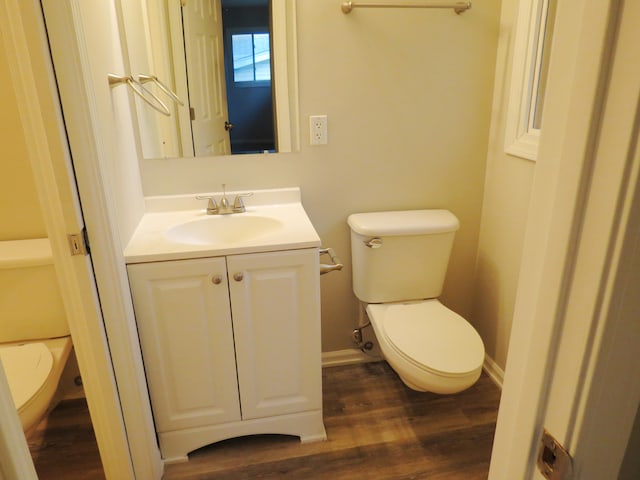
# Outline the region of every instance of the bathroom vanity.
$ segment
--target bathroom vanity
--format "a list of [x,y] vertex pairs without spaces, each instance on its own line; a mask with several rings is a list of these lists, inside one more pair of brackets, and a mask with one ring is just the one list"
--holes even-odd
[[298,435],[302,442],[327,439],[322,420],[319,277],[319,239],[301,204],[298,188],[255,192],[244,213],[229,215],[206,215],[206,204],[191,197],[165,197],[148,200],[147,211],[125,251],[125,255],[156,429],[163,458],[167,461],[184,460],[189,452],[204,445],[227,438],[249,434],[274,433]]

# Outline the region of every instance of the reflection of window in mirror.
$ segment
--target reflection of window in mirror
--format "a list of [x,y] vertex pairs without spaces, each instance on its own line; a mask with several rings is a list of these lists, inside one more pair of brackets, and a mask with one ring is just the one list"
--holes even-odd
[[520,6],[515,41],[510,94],[505,135],[505,151],[509,154],[536,161],[540,131],[542,124],[543,106],[547,80],[555,14],[556,0],[523,0]]
[[240,33],[231,31],[231,38],[233,71],[233,81],[239,86],[248,86],[261,83],[268,85],[271,79],[270,46],[269,33],[252,32]]

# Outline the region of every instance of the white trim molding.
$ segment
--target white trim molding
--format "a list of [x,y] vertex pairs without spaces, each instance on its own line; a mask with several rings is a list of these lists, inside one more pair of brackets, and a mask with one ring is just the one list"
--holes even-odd
[[537,159],[540,130],[534,126],[534,117],[540,83],[540,73],[543,60],[546,21],[550,0],[521,0],[516,27],[516,35],[514,44],[510,91],[509,95],[505,136],[505,152],[512,155],[534,161]]
[[[368,354],[356,348],[347,349],[325,352],[322,353],[322,368],[351,365],[355,364],[384,361],[383,357],[373,354]],[[504,378],[504,371],[490,356],[485,355],[483,370],[501,390]]]
[[322,353],[322,366],[323,368],[356,364],[361,363],[375,362],[384,360],[381,356],[367,354],[356,348],[349,349],[346,349]]
[[483,369],[485,372],[497,386],[501,389],[503,384],[504,378],[504,370],[489,356],[485,354],[485,360],[483,365]]

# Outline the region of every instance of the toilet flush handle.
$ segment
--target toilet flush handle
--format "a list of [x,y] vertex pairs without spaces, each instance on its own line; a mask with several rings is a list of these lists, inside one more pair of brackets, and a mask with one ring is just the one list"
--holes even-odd
[[383,241],[382,239],[378,237],[374,237],[364,242],[367,247],[374,249],[379,248],[383,246]]

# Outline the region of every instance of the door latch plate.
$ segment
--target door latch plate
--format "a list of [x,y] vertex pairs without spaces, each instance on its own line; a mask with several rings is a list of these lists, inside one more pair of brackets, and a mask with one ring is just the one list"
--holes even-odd
[[549,480],[564,480],[569,478],[572,470],[572,458],[566,449],[545,429],[542,436],[537,459],[537,465],[539,470],[544,477]]
[[71,255],[88,255],[89,251],[88,239],[86,235],[86,229],[83,229],[83,231],[79,233],[75,234],[68,234],[68,241]]

